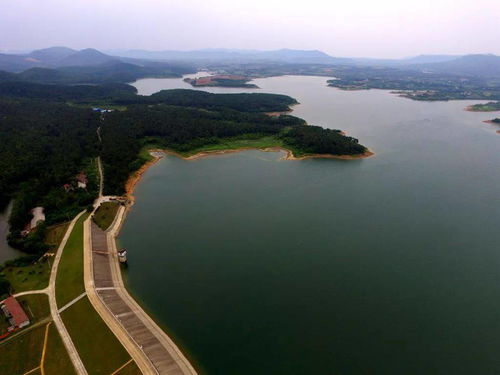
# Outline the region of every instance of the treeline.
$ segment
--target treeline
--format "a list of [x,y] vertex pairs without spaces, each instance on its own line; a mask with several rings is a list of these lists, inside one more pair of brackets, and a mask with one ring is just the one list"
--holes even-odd
[[269,112],[288,111],[290,105],[297,104],[297,101],[289,96],[276,94],[252,93],[222,94],[215,94],[201,91],[182,89],[176,89],[174,90],[163,90],[148,97],[142,97],[145,103],[160,103],[178,106],[184,106],[200,108],[211,110],[218,110],[231,109],[242,112]]
[[106,178],[105,190],[107,194],[123,194],[124,184],[130,173],[140,167],[145,162],[138,157],[139,152],[145,143],[153,143],[160,147],[172,149],[181,152],[186,152],[208,144],[217,143],[220,139],[245,134],[259,134],[266,135],[279,133],[286,127],[304,124],[303,120],[292,116],[270,117],[263,114],[238,112],[230,109],[215,112],[202,109],[186,108],[175,106],[158,105],[154,106],[135,106],[126,111],[107,114],[101,131],[102,141],[102,157]]
[[353,155],[362,154],[368,150],[365,147],[359,144],[357,139],[355,138],[342,135],[339,130],[326,129],[316,126],[306,125],[308,126],[296,126],[285,132],[281,136],[285,143],[305,154],[321,154],[344,155]]
[[223,94],[213,94],[208,92],[185,89],[163,90],[150,96],[139,96],[135,87],[126,84],[116,83],[97,85],[53,85],[25,82],[14,82],[0,82],[0,97],[31,99],[85,104],[92,103],[106,105],[123,105],[127,106],[143,104],[164,104],[176,106],[200,108],[211,110],[220,110],[231,109],[243,112],[278,112],[289,111],[290,105],[297,104],[296,100],[286,95],[255,93]]
[[34,99],[52,102],[66,102],[77,103],[102,102],[113,103],[120,98],[129,97],[133,100],[137,96],[135,87],[126,84],[116,83],[97,85],[53,85],[25,82],[14,82],[0,82],[0,97],[22,99]]
[[8,241],[14,246],[31,253],[43,252],[43,226],[26,237],[21,237],[21,232],[31,219],[30,209],[42,205],[45,209],[47,225],[71,219],[78,211],[93,201],[96,195],[97,187],[95,179],[89,183],[87,190],[79,189],[66,193],[63,187],[80,171],[85,169],[92,175],[92,165],[91,158],[96,157],[98,153],[96,130],[100,123],[99,116],[88,109],[75,108],[62,104],[42,102],[33,100],[9,100],[0,98],[0,194],[0,205],[5,206],[9,200],[14,199],[13,209],[9,221],[11,232]]

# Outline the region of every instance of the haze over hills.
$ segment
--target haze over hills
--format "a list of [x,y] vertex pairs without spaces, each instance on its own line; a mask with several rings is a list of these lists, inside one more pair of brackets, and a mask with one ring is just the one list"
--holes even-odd
[[191,61],[196,60],[234,62],[264,62],[268,61],[290,63],[317,64],[334,64],[349,63],[353,60],[346,58],[339,58],[331,56],[321,51],[315,50],[299,50],[285,49],[266,51],[250,50],[228,49],[201,49],[203,50],[183,51],[168,50],[160,51],[134,50],[113,50],[109,51],[111,54],[123,57],[146,59],[175,60]]
[[[146,67],[156,69],[165,67],[165,63],[176,65],[194,64],[199,66],[207,66],[220,63],[228,64],[263,63],[336,65],[379,66],[391,67],[407,70],[417,70],[422,72],[482,77],[500,77],[500,56],[485,54],[460,56],[448,55],[423,55],[402,59],[382,59],[333,57],[323,52],[315,50],[300,50],[284,49],[267,51],[228,49],[208,49],[188,51],[176,51],[168,50],[162,51],[130,50],[126,51],[114,50],[107,54],[95,49],[89,48],[78,51],[67,47],[51,47],[44,49],[36,50],[24,55],[0,54],[0,70],[10,72],[22,72],[32,68],[59,69],[69,67],[84,67],[88,68],[97,67],[110,73],[113,68],[118,72],[133,75],[144,75],[145,71],[138,74],[139,67]],[[40,76],[42,71],[36,71],[30,76]]]
[[431,72],[444,73],[450,73],[458,75],[476,76],[483,77],[500,77],[500,56],[490,54],[488,55],[479,55],[467,55],[443,62],[422,64],[412,66],[415,68]]

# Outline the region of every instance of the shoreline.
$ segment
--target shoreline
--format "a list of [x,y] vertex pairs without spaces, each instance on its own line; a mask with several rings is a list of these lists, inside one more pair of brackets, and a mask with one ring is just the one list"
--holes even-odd
[[163,154],[175,156],[184,160],[191,161],[213,156],[236,153],[251,150],[256,150],[264,152],[284,152],[287,154],[279,160],[295,160],[318,159],[358,160],[372,157],[376,154],[368,149],[363,154],[351,155],[316,154],[311,154],[295,157],[292,150],[279,146],[262,148],[254,147],[243,147],[235,149],[207,151],[201,151],[195,154],[189,156],[185,156],[175,151],[168,149],[149,149],[148,151],[153,159],[148,161],[144,164],[136,171],[131,174],[125,184],[125,195],[130,203],[126,206],[132,206],[135,202],[135,198],[133,194],[135,188],[142,178],[145,172],[163,158]]
[[[492,120],[484,120],[483,123],[486,123],[492,125],[500,126],[500,123],[496,122],[495,122]],[[500,134],[500,130],[497,130],[496,133],[499,134]]]
[[497,110],[476,110],[472,107],[474,107],[474,105],[470,105],[466,107],[465,106],[464,110],[469,112],[482,113],[499,112],[500,112],[500,110],[496,109]]

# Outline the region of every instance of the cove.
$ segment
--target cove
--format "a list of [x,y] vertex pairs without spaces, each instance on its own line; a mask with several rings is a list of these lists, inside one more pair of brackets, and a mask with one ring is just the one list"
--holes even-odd
[[[135,191],[136,202],[125,221],[119,240],[129,253],[129,266],[125,276],[130,290],[175,339],[201,373],[221,375],[332,374],[498,374],[500,370],[497,349],[500,345],[500,283],[499,224],[500,140],[493,127],[480,122],[492,115],[462,111],[471,101],[425,103],[403,99],[381,90],[346,92],[326,87],[325,77],[274,77],[255,81],[261,91],[293,95],[300,103],[292,113],[313,124],[342,129],[377,153],[373,158],[353,161],[327,160],[282,161],[282,153],[251,151],[187,161],[168,155],[147,171]],[[184,87],[180,80],[138,80],[139,94],[164,88]],[[211,88],[214,92],[230,92],[226,89]]]

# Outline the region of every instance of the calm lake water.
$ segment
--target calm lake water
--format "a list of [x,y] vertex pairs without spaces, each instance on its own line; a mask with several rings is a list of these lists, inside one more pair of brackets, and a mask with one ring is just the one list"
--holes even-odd
[[2,211],[0,211],[0,265],[7,260],[13,259],[26,254],[13,248],[8,245],[7,241],[7,237],[9,233],[9,229],[8,220],[12,206],[12,202]]
[[[252,151],[188,161],[168,156],[147,172],[135,193],[137,199],[125,223],[119,240],[129,251],[129,267],[126,275],[129,287],[186,352],[200,372],[211,375],[412,374],[424,375],[473,374],[500,374],[500,138],[494,126],[480,122],[495,115],[465,112],[463,108],[471,101],[426,103],[407,100],[379,90],[348,92],[326,87],[324,77],[277,77],[255,81],[262,89],[253,91],[289,94],[300,102],[293,113],[313,124],[342,129],[377,153],[373,158],[355,161],[325,160],[282,161],[283,154]],[[165,88],[187,87],[180,79],[146,79],[135,83],[142,95]],[[234,92],[242,89],[210,89],[214,92]]]

